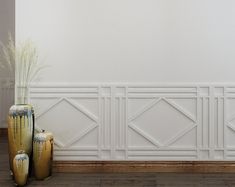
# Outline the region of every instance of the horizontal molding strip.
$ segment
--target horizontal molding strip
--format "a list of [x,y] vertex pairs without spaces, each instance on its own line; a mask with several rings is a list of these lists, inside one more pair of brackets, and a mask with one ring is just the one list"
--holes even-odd
[[116,86],[118,87],[127,86],[131,88],[142,88],[161,87],[165,88],[163,87],[169,88],[167,87],[175,88],[179,87],[183,88],[199,86],[200,87],[206,87],[210,86],[217,87],[224,87],[224,86],[229,88],[235,86],[235,82],[78,82],[39,82],[41,83],[35,82],[33,82],[29,84],[31,88],[40,88],[47,87],[52,88],[57,87],[61,88],[74,87],[88,87],[86,88],[99,86],[103,87]]

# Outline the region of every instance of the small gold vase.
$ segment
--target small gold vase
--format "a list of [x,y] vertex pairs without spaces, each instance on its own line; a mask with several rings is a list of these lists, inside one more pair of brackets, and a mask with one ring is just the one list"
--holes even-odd
[[37,133],[34,138],[33,145],[33,161],[35,177],[38,180],[42,180],[50,176],[51,176],[52,171],[53,151],[53,137],[52,133],[45,132],[44,129],[41,133]]
[[31,105],[23,104],[18,104],[12,106],[9,111],[8,122],[8,145],[9,157],[10,169],[12,172],[13,166],[13,160],[19,150],[24,150],[31,160],[32,147],[32,144],[34,132],[34,111],[32,106]]
[[25,151],[19,151],[17,155],[14,157],[13,162],[13,171],[15,183],[19,186],[24,186],[27,182],[29,166],[29,159],[28,155],[23,152]]

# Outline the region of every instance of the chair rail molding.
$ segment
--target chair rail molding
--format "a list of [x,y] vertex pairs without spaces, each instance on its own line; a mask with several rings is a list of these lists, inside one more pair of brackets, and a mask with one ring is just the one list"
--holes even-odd
[[159,84],[139,83],[80,83],[76,84],[66,83],[46,83],[42,84],[31,84],[29,90],[30,102],[35,107],[36,115],[36,127],[53,132],[55,139],[55,160],[110,160],[114,161],[127,160],[146,160],[151,161],[168,160],[201,161],[199,160],[218,161],[235,160],[235,84],[225,83],[164,83]]

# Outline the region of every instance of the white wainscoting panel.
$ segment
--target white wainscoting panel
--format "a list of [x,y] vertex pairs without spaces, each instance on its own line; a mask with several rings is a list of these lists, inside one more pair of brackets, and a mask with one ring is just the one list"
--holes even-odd
[[2,79],[4,78],[0,79],[0,128],[6,128],[7,126],[7,117],[10,106],[13,105],[14,101],[14,82],[10,79]]
[[235,85],[221,84],[156,84],[64,84],[39,84],[31,85],[30,90],[30,99],[36,110],[36,121],[37,127],[51,131],[55,137],[55,159],[58,160],[235,160]]

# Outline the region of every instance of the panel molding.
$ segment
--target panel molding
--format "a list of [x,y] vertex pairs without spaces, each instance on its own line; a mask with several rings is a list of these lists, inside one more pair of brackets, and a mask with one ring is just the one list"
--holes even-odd
[[[185,160],[196,161],[207,160],[211,161],[220,160],[235,160],[235,85],[226,83],[176,83],[172,84],[168,83],[163,84],[135,83],[72,83],[44,83],[42,84],[31,84],[29,91],[30,101],[38,112],[37,117],[37,126],[50,129],[54,133],[56,142],[55,155],[55,160],[165,160]],[[60,102],[66,102],[71,112],[75,113],[79,112],[79,117],[85,121],[81,123],[71,120],[72,124],[68,124],[74,129],[69,135],[61,134],[63,127],[51,126],[54,119],[47,115],[50,111],[53,115],[57,114],[59,120],[71,114],[66,112],[66,109],[58,108],[55,112],[55,106],[60,107]],[[97,137],[88,136],[94,129]],[[63,116],[57,112],[63,109]],[[88,119],[92,121],[93,125],[88,124]],[[40,118],[43,118],[43,123],[40,124]],[[68,127],[64,124],[64,131]],[[46,102],[49,105],[43,107]],[[93,111],[97,111],[96,115]]]

